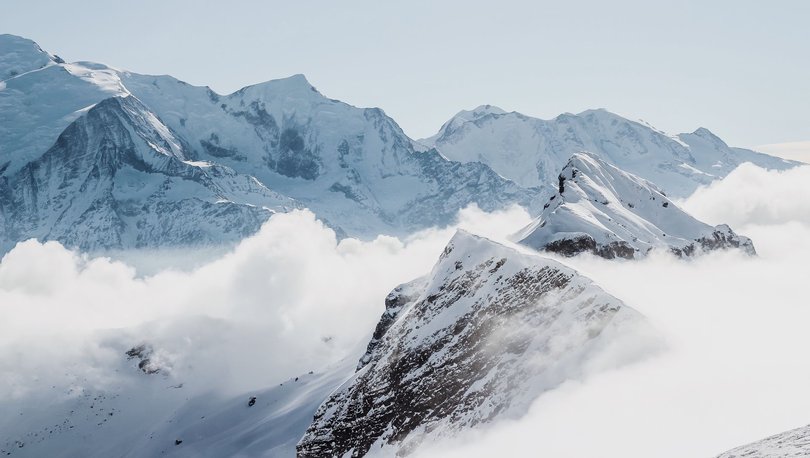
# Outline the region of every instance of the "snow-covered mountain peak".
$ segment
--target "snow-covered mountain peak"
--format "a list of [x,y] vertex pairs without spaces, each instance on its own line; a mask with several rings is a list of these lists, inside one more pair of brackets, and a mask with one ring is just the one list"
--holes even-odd
[[705,185],[725,176],[743,162],[752,162],[765,168],[776,169],[790,168],[797,163],[738,148],[731,148],[711,134],[704,132],[676,136],[661,131],[642,121],[633,121],[605,109],[585,110],[579,114],[565,113],[550,120],[538,119],[515,112],[499,115],[485,116],[474,122],[460,122],[463,118],[455,117],[443,125],[437,135],[420,141],[427,147],[434,147],[444,156],[452,160],[467,162],[482,162],[503,176],[525,187],[552,187],[559,171],[572,155],[580,151],[590,151],[609,163],[656,183],[670,195],[682,197],[689,196],[699,185]]
[[626,337],[629,345],[639,345],[636,332],[646,327],[645,318],[568,267],[545,257],[522,253],[489,240],[459,230],[446,247],[429,275],[396,288],[386,299],[386,309],[356,373],[321,404],[309,429],[298,445],[298,457],[347,456],[360,457],[382,448],[382,456],[406,456],[420,445],[483,424],[524,414],[536,396],[582,374],[585,366],[606,347]]
[[485,104],[477,107],[471,110],[461,110],[455,115],[442,125],[438,133],[433,136],[419,141],[424,145],[431,146],[441,139],[449,137],[457,130],[463,127],[466,123],[470,122],[475,123],[490,116],[497,116],[509,114],[508,112],[494,105]]
[[0,34],[0,82],[27,72],[39,69],[51,64],[62,63],[61,59],[46,52],[35,42],[29,39],[9,34]]
[[644,179],[617,168],[591,153],[576,153],[567,163],[557,178],[558,191],[545,206],[540,216],[516,235],[516,239],[527,246],[571,256],[585,251],[607,258],[634,258],[644,256],[653,248],[666,249],[680,256],[690,256],[699,252],[723,248],[739,248],[750,254],[755,254],[751,240],[735,234],[727,225],[712,227],[694,218],[679,208],[656,186]]
[[710,149],[717,151],[729,150],[728,145],[720,138],[708,129],[703,127],[700,127],[691,133],[683,133],[678,135],[678,138],[690,145]]
[[296,74],[289,77],[271,80],[256,84],[247,86],[228,96],[229,97],[261,98],[265,100],[274,100],[282,97],[295,98],[313,99],[317,100],[325,98],[307,79],[303,74]]

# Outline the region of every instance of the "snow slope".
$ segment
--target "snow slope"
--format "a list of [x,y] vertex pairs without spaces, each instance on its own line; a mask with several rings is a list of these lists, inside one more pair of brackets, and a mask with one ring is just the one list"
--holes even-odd
[[810,456],[810,426],[806,426],[775,435],[753,443],[736,448],[721,454],[717,458],[776,458],[805,457]]
[[632,121],[602,109],[585,111],[576,115],[567,113],[550,120],[537,119],[515,112],[508,113],[496,107],[485,105],[470,111],[463,111],[445,123],[435,136],[419,141],[427,147],[434,147],[446,157],[452,160],[469,162],[478,161],[485,163],[501,175],[523,186],[555,186],[556,176],[572,155],[582,151],[592,152],[604,160],[625,170],[655,183],[670,195],[684,197],[689,195],[699,186],[725,176],[743,162],[751,162],[769,169],[787,169],[798,163],[739,148],[731,148],[704,127],[688,134],[670,135],[642,122]]
[[[517,203],[531,208],[544,194],[536,189],[524,189],[494,173],[486,164],[450,162],[434,151],[417,152],[411,139],[381,109],[356,107],[324,97],[301,75],[247,87],[227,96],[165,76],[140,75],[89,62],[66,64],[51,58],[31,41],[11,36],[0,36],[0,49],[5,56],[8,43],[22,43],[20,52],[8,53],[6,59],[20,68],[32,68],[4,81],[0,93],[0,178],[6,185],[0,217],[0,244],[7,248],[27,236],[52,239],[87,250],[228,242],[239,235],[251,233],[270,213],[240,207],[229,207],[244,214],[233,221],[207,205],[187,199],[183,205],[143,191],[152,201],[140,203],[133,193],[126,197],[133,208],[138,204],[161,207],[164,223],[171,214],[177,228],[194,226],[203,221],[212,221],[204,237],[156,230],[152,223],[129,225],[131,234],[110,233],[107,239],[53,228],[54,221],[63,215],[44,207],[45,202],[8,195],[23,193],[10,184],[32,180],[26,176],[36,169],[38,185],[62,179],[49,177],[73,173],[58,168],[59,154],[90,155],[88,148],[100,146],[102,139],[65,134],[88,122],[93,107],[112,97],[138,101],[142,110],[162,126],[159,133],[183,153],[179,160],[199,173],[203,168],[229,174],[237,181],[255,181],[255,185],[240,185],[240,198],[223,200],[273,208],[307,206],[342,236],[369,238],[382,234],[404,235],[429,226],[450,224],[460,209],[474,203],[487,212]],[[100,222],[92,228],[106,231],[120,223],[107,207],[97,214],[88,213],[81,218]],[[50,197],[65,192],[62,188],[47,190],[37,188],[37,192]],[[99,176],[100,181],[117,182],[119,177]],[[85,135],[102,135],[98,129],[85,131]],[[22,214],[26,216],[24,222],[11,224]],[[209,196],[198,199],[211,204]],[[268,192],[274,196],[268,205]]]
[[106,98],[69,126],[46,153],[0,183],[0,220],[7,243],[4,249],[11,249],[11,242],[34,237],[43,240],[58,240],[69,246],[81,249],[151,247],[205,243],[235,242],[255,232],[274,211],[283,211],[301,206],[292,200],[268,189],[251,177],[239,174],[224,166],[189,160],[183,143],[133,96]]
[[305,431],[319,405],[332,390],[352,374],[352,360],[346,360],[318,372],[312,372],[287,380],[280,384],[234,395],[222,394],[197,381],[193,369],[174,371],[172,367],[182,365],[181,361],[166,362],[156,355],[156,351],[147,346],[145,357],[152,359],[144,370],[138,369],[142,357],[127,358],[122,350],[118,366],[105,368],[110,372],[98,376],[107,382],[107,387],[91,389],[87,380],[76,379],[72,386],[36,386],[37,396],[22,397],[18,402],[4,401],[5,415],[0,416],[0,455],[15,457],[84,457],[88,458],[165,456],[174,457],[226,456],[284,458],[295,456],[295,445]]
[[739,248],[750,254],[756,254],[750,239],[736,235],[727,225],[713,227],[696,219],[679,208],[650,182],[607,163],[594,154],[578,153],[571,157],[557,179],[558,193],[549,200],[540,216],[516,234],[515,239],[521,243],[536,249],[555,252],[570,256],[586,251],[608,258],[633,258],[646,255],[651,249],[666,249],[680,256],[690,256],[701,251],[725,248]]
[[323,403],[298,447],[298,457],[361,456],[374,453],[405,455],[413,451],[418,445],[502,418],[521,416],[537,395],[587,371],[602,351],[615,345],[639,345],[637,332],[646,322],[641,316],[569,268],[547,258],[525,254],[465,232],[457,232],[428,276],[396,288],[386,300],[386,309],[355,375],[340,387]]

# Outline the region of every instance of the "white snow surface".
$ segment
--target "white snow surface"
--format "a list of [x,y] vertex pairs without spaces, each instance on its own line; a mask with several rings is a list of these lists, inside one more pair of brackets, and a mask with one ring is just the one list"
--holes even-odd
[[543,249],[553,242],[588,237],[594,240],[598,248],[619,244],[632,249],[636,257],[645,255],[652,249],[666,249],[678,252],[699,250],[700,240],[714,241],[715,233],[734,241],[738,241],[745,251],[754,254],[750,239],[735,235],[727,225],[713,227],[696,219],[681,209],[653,184],[642,178],[619,169],[592,153],[579,153],[572,156],[556,180],[563,189],[551,198],[538,218],[513,237],[521,243],[536,249]]
[[564,113],[551,120],[538,119],[515,112],[506,112],[496,107],[486,105],[471,111],[463,111],[446,122],[436,135],[419,141],[425,148],[434,147],[447,158],[458,161],[478,161],[488,165],[499,174],[525,187],[553,185],[559,171],[573,154],[582,151],[589,151],[612,164],[655,183],[672,196],[687,197],[698,187],[725,176],[743,162],[750,162],[768,169],[787,169],[798,163],[744,149],[730,147],[707,129],[701,127],[692,133],[673,135],[667,134],[643,122],[632,121],[603,109],[588,110],[578,114]]
[[[265,387],[235,395],[205,392],[206,387],[198,385],[186,369],[181,377],[173,372],[170,365],[160,366],[160,372],[148,375],[137,368],[138,360],[128,360],[122,350],[120,364],[116,369],[116,384],[93,392],[83,389],[39,387],[39,398],[27,397],[16,405],[6,402],[17,415],[8,415],[0,417],[0,452],[3,456],[20,457],[44,457],[77,456],[90,458],[125,457],[129,458],[165,456],[182,458],[206,456],[211,457],[239,456],[244,457],[287,458],[295,456],[295,446],[311,421],[315,410],[332,389],[352,374],[354,360],[344,360],[320,371],[307,373],[287,380],[276,386]],[[256,398],[253,406],[248,405],[252,397]],[[85,381],[77,380],[77,387]]]
[[750,444],[738,447],[721,454],[716,458],[793,458],[810,456],[810,426],[805,426],[799,428],[775,435]]

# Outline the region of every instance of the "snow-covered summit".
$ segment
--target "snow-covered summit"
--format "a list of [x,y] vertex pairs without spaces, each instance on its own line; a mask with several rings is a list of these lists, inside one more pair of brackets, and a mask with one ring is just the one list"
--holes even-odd
[[580,375],[593,356],[621,339],[636,346],[636,333],[646,325],[643,317],[573,270],[547,258],[523,253],[459,230],[452,239],[429,275],[396,288],[386,299],[386,309],[355,375],[332,393],[319,409],[298,447],[298,457],[359,456],[381,452],[385,456],[405,456],[421,444],[503,418],[514,418],[524,414],[536,396]]
[[558,191],[545,206],[540,216],[515,236],[521,243],[536,249],[571,255],[586,251],[608,258],[620,257],[629,258],[643,256],[650,250],[656,248],[669,250],[679,255],[688,256],[703,250],[723,248],[740,248],[750,254],[754,254],[753,245],[748,238],[736,235],[727,225],[713,227],[694,218],[679,208],[652,183],[609,164],[592,153],[579,153],[572,156],[557,178]]
[[729,147],[706,129],[699,129],[692,134],[670,135],[642,122],[632,121],[603,109],[585,110],[578,114],[564,113],[551,120],[538,119],[515,112],[478,116],[459,115],[446,122],[437,135],[420,141],[428,147],[434,147],[448,159],[462,161],[478,161],[488,165],[501,175],[525,187],[540,186],[552,186],[559,171],[573,154],[582,151],[590,151],[609,163],[656,183],[670,195],[684,197],[690,194],[699,186],[725,176],[743,162],[751,162],[769,169],[787,169],[797,163],[742,149]]
[[61,63],[61,59],[56,56],[51,55],[41,49],[38,44],[31,40],[17,36],[8,34],[0,34],[0,82],[20,75],[32,71],[37,70],[49,65]]

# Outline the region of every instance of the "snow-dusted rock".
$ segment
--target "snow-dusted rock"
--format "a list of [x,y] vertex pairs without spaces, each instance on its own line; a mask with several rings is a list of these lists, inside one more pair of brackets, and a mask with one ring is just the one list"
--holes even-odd
[[750,444],[735,448],[719,455],[718,458],[786,458],[805,457],[810,456],[810,425],[799,428],[775,435]]
[[689,256],[704,251],[727,248],[739,248],[750,254],[755,254],[751,239],[735,234],[727,225],[711,226],[696,219],[679,208],[652,183],[609,164],[592,153],[579,153],[572,156],[557,178],[557,192],[546,205],[540,216],[514,236],[519,242],[536,249],[554,252],[569,256],[584,252],[590,252],[606,258],[635,258],[646,255],[652,248],[667,249],[680,256]]
[[612,164],[655,183],[670,195],[684,197],[689,195],[699,186],[725,176],[743,162],[750,162],[769,169],[787,169],[798,163],[739,148],[731,148],[705,128],[701,128],[690,134],[669,135],[641,122],[632,121],[602,109],[586,111],[575,115],[567,113],[550,120],[537,119],[515,112],[507,113],[496,107],[486,105],[471,111],[463,111],[448,121],[435,136],[419,141],[424,145],[438,149],[446,158],[458,161],[481,161],[501,175],[523,186],[554,186],[558,172],[573,154],[582,151],[590,151]]
[[632,335],[647,323],[641,316],[573,270],[547,258],[525,254],[464,232],[457,232],[428,276],[397,288],[386,300],[386,309],[355,375],[338,389],[319,408],[313,422],[298,446],[298,457],[361,456],[382,447],[404,456],[424,441],[450,435],[502,417],[520,416],[536,396],[583,372],[593,356],[621,339]]

